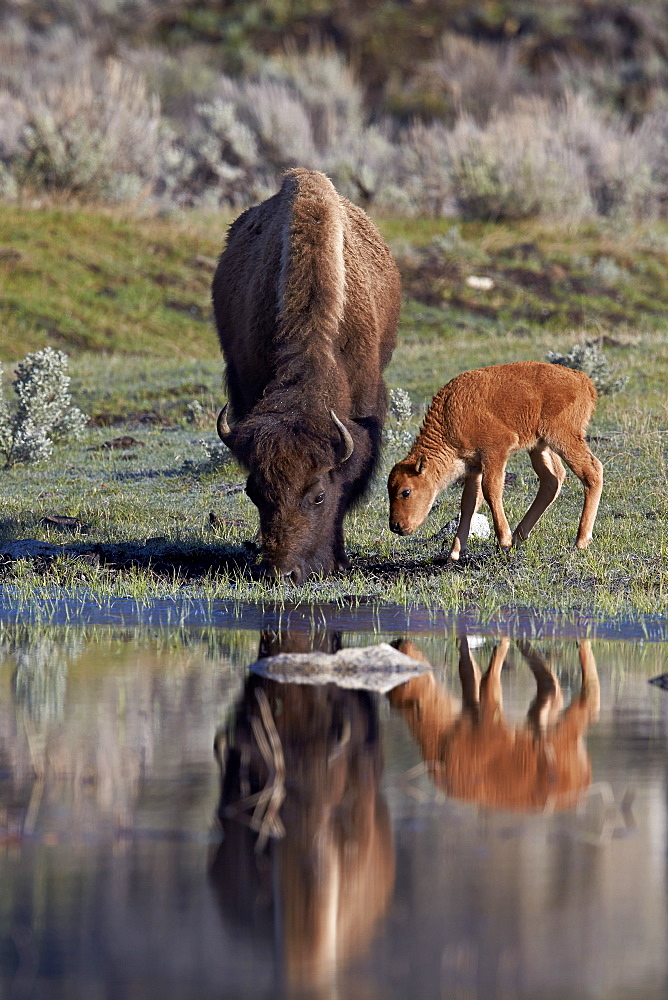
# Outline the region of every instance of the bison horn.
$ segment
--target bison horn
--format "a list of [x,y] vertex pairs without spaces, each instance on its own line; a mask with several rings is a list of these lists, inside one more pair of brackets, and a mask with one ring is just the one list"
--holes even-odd
[[341,460],[342,463],[348,460],[352,454],[354,449],[354,444],[352,436],[348,430],[342,422],[337,416],[333,410],[330,410],[331,417],[339,430],[346,449],[344,455]]
[[225,442],[225,438],[230,435],[231,431],[226,415],[229,403],[226,403],[219,413],[217,420],[217,432],[220,438]]

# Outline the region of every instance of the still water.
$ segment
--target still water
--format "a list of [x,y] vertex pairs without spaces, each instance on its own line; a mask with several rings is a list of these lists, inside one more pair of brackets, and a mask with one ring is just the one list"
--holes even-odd
[[[665,642],[518,636],[503,630],[421,625],[387,633],[361,625],[258,628],[249,619],[230,628],[0,625],[0,997],[56,1000],[311,997],[346,1000],[584,998],[652,1000],[668,996],[668,691],[652,681],[667,671]],[[247,668],[261,655],[373,645],[399,639],[423,672],[387,692],[270,680]]]

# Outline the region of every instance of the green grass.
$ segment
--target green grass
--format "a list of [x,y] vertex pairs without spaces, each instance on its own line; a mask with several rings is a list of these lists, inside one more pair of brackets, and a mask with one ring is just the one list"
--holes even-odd
[[150,354],[183,358],[216,355],[216,340],[211,334],[210,284],[216,257],[222,248],[227,220],[217,216],[209,227],[195,217],[170,221],[129,218],[117,213],[85,212],[64,207],[28,211],[20,207],[4,205],[0,207],[0,322],[3,333],[0,339],[0,359],[15,360],[47,343],[65,350],[84,350]]
[[[94,418],[81,441],[58,448],[50,464],[0,470],[0,541],[32,537],[63,546],[62,557],[47,563],[0,559],[0,579],[25,597],[66,591],[97,596],[129,595],[139,600],[164,595],[259,601],[422,604],[453,610],[473,609],[484,617],[518,606],[566,615],[625,616],[666,612],[668,593],[668,480],[666,470],[666,386],[668,378],[668,324],[658,321],[668,285],[662,232],[645,232],[625,239],[605,231],[578,233],[488,226],[461,232],[472,253],[497,254],[523,237],[541,248],[541,261],[593,256],[593,244],[630,273],[635,295],[620,295],[628,317],[616,328],[598,321],[576,328],[529,321],[505,322],[502,308],[492,315],[405,299],[396,351],[387,373],[388,385],[409,389],[414,406],[413,432],[431,395],[458,372],[483,365],[544,356],[548,349],[566,351],[584,335],[604,335],[604,351],[618,373],[630,376],[626,390],[613,397],[602,397],[591,427],[592,447],[605,466],[605,487],[592,547],[581,553],[572,548],[582,503],[582,485],[572,476],[525,546],[505,557],[489,542],[473,542],[471,565],[460,569],[433,563],[443,543],[431,536],[458,511],[458,490],[446,490],[423,529],[407,539],[396,538],[387,528],[386,471],[401,455],[389,453],[366,504],[348,518],[346,536],[353,569],[343,575],[309,581],[300,588],[257,581],[250,572],[255,556],[247,546],[258,525],[255,509],[240,488],[245,476],[232,460],[213,468],[201,440],[216,444],[215,413],[222,400],[222,365],[208,312],[210,272],[226,225],[222,219],[139,220],[60,209],[0,209],[0,269],[3,273],[1,354],[9,362],[48,343],[69,351],[74,401]],[[503,495],[510,522],[517,523],[533,497],[537,482],[525,455],[517,455],[508,467],[517,477]],[[433,239],[435,224],[380,221],[388,238],[421,249]],[[638,305],[638,287],[651,280],[657,309],[646,315]],[[208,414],[201,428],[187,422],[187,404],[196,398]],[[42,519],[64,514],[80,522],[67,534]],[[125,433],[138,442],[128,449],[104,449],[104,443]],[[189,317],[166,302],[193,301],[202,312]],[[50,318],[44,328],[33,320],[36,313]],[[100,294],[100,285],[118,293]]]

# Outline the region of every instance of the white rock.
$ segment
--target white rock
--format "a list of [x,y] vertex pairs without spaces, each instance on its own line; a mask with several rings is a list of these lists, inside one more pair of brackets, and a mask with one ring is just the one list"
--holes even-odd
[[485,644],[486,640],[485,636],[468,635],[467,633],[466,640],[468,645],[470,649],[478,648]]
[[488,291],[494,288],[494,282],[492,278],[485,276],[470,275],[466,279],[466,284],[470,287],[479,290]]
[[[488,539],[491,534],[491,528],[488,518],[484,515],[478,513],[473,515],[470,530],[469,537],[474,538]],[[459,525],[459,517],[446,523],[443,530],[444,534],[448,534],[455,535]]]
[[286,653],[260,659],[250,666],[250,670],[260,675],[283,683],[316,684],[334,683],[343,688],[372,690],[384,693],[412,678],[431,670],[431,665],[412,659],[385,642],[374,646],[345,648],[333,654],[316,651],[309,653]]

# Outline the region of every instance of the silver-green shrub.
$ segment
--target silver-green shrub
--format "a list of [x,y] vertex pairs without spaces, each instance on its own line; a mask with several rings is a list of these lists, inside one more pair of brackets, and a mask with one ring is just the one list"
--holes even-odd
[[516,99],[511,108],[482,125],[467,117],[461,117],[445,137],[443,154],[451,172],[454,194],[459,210],[469,217],[490,219],[541,216],[576,221],[597,215],[623,221],[638,218],[653,218],[659,212],[665,181],[655,164],[658,142],[650,143],[645,135],[634,133],[624,119],[606,114],[581,94],[567,94],[559,101]]
[[460,210],[469,217],[492,219],[515,219],[541,215],[574,220],[594,214],[586,167],[578,150],[567,140],[562,127],[562,115],[544,100],[516,101],[510,111],[492,118],[484,127],[467,118],[460,119],[448,136],[446,145],[456,201]]
[[583,372],[591,378],[599,395],[613,395],[624,388],[628,380],[627,376],[613,378],[609,362],[597,344],[591,340],[583,343],[574,345],[566,355],[548,350],[546,356],[546,361]]
[[380,128],[366,126],[362,105],[362,90],[344,60],[334,52],[315,50],[302,56],[292,55],[266,61],[253,76],[236,79],[221,74],[208,89],[207,99],[197,101],[187,119],[171,121],[162,128],[156,191],[160,197],[185,207],[229,205],[240,208],[271,195],[280,184],[283,172],[293,166],[325,170],[345,195],[371,201],[385,182],[393,146]]
[[9,161],[14,176],[24,183],[37,188],[64,190],[86,198],[101,198],[113,202],[130,200],[151,187],[155,174],[160,115],[157,100],[147,94],[143,78],[117,60],[109,60],[101,67],[91,60],[76,67],[71,75],[53,79],[39,88],[24,102],[26,115],[19,146]]
[[205,408],[199,400],[194,399],[187,404],[185,408],[185,416],[186,422],[197,427],[204,427],[209,415]]
[[[402,214],[418,216],[423,215],[436,218],[453,214],[455,203],[455,189],[448,149],[449,130],[441,123],[429,125],[418,122],[405,129],[398,137],[397,171],[394,179],[397,190],[402,192],[406,209]],[[397,207],[403,207],[400,200]]]
[[551,117],[560,143],[574,152],[585,171],[590,200],[597,215],[622,221],[653,218],[657,215],[661,193],[654,165],[656,150],[641,132],[632,130],[627,120],[618,115],[607,114],[583,94],[567,93],[562,101],[552,107]]
[[17,367],[13,387],[18,400],[13,408],[4,397],[1,380],[2,370],[0,366],[0,455],[5,459],[5,468],[20,463],[29,463],[49,459],[53,450],[53,442],[80,436],[88,420],[87,416],[72,403],[69,387],[70,379],[67,373],[68,359],[65,353],[48,347],[27,356]]
[[389,394],[388,416],[383,435],[383,443],[386,450],[395,455],[399,453],[403,454],[409,449],[415,435],[415,428],[411,426],[413,414],[413,408],[408,392],[400,388],[392,388]]
[[18,186],[14,177],[4,164],[0,161],[0,199],[9,201],[17,197],[18,193]]
[[221,205],[240,207],[266,198],[278,184],[281,172],[289,163],[274,166],[262,152],[257,129],[244,116],[243,102],[240,97],[243,87],[223,77],[217,95],[210,100],[196,105],[188,123],[162,125],[156,193],[164,200],[170,201],[181,207],[201,206],[215,208]]
[[[243,208],[266,197],[279,188],[283,171],[295,165],[326,171],[342,194],[382,214],[445,217],[459,214],[482,219],[542,217],[574,222],[599,216],[622,223],[668,216],[668,113],[659,106],[639,123],[611,111],[602,78],[591,88],[593,70],[583,66],[584,78],[554,71],[539,85],[523,72],[520,48],[491,46],[446,34],[438,50],[406,82],[400,73],[388,92],[399,100],[384,105],[392,114],[370,108],[358,75],[343,55],[322,45],[267,58],[244,55],[245,74],[233,77],[219,72],[219,65],[188,46],[183,58],[152,50],[117,47],[115,58],[104,60],[89,35],[95,25],[144,21],[158,0],[93,0],[54,0],[49,5],[54,27],[36,33],[24,18],[4,19],[0,33],[0,199],[13,199],[25,188],[61,190],[82,198],[123,201],[151,195],[162,207]],[[414,122],[400,110],[409,106],[418,91],[435,100],[434,115]],[[64,25],[52,12],[69,9]],[[160,88],[165,112],[151,93]]]

